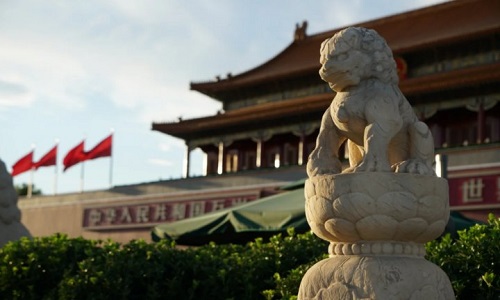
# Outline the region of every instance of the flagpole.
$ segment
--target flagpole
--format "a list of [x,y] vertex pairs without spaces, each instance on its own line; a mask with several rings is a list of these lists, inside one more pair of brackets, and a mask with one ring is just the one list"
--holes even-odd
[[27,189],[27,198],[31,198],[32,196],[32,187],[34,174],[34,170],[33,166],[30,170],[30,178]]
[[[56,160],[54,176],[54,187],[53,185],[54,190],[53,194],[56,195],[57,195],[57,188],[58,172],[57,155],[56,153]],[[59,139],[57,139],[55,140],[56,144],[56,146],[57,148],[58,147]]]
[[57,172],[58,172],[57,164],[55,165],[54,180],[54,184],[53,188],[54,190],[53,194],[56,195],[57,195],[57,182],[58,176]]
[[82,162],[81,165],[81,170],[80,187],[80,193],[83,193],[84,187],[84,162]]
[[[84,159],[81,164],[81,170],[80,187],[80,193],[83,193],[84,187]],[[85,135],[87,134],[84,134],[84,138],[83,140],[85,141],[87,136]],[[85,153],[85,151],[83,147],[82,151]]]
[[[33,162],[30,169],[30,177],[27,189],[27,198],[31,198],[32,196],[33,185],[34,177],[34,171]],[[34,144],[32,144],[32,148],[33,154],[36,147],[36,145]]]
[[[109,188],[111,189],[113,186],[112,182],[113,170],[113,148],[111,143],[110,163],[109,172]],[[114,134],[114,130],[112,127],[111,132],[112,138],[113,140]]]
[[113,186],[112,181],[113,165],[113,157],[111,154],[110,159],[110,167],[109,182],[109,188],[111,189]]

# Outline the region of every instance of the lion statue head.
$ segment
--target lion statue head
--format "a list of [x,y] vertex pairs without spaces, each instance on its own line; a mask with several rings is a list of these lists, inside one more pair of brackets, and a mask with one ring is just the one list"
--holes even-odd
[[326,40],[322,43],[320,53],[320,62],[322,66],[319,72],[322,79],[327,82],[334,91],[339,92],[344,90],[348,87],[357,85],[361,80],[372,78],[376,79],[388,84],[398,84],[398,78],[396,64],[391,50],[384,39],[375,31],[370,29],[355,27],[350,27],[336,33],[333,37]]

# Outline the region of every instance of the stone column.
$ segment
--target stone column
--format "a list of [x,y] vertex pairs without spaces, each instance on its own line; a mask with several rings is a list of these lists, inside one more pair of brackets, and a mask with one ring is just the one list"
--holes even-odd
[[298,159],[297,164],[300,165],[298,166],[303,165],[304,147],[304,143],[305,137],[304,135],[300,135],[299,139],[298,150]]
[[224,159],[224,142],[222,141],[221,140],[218,144],[218,163],[217,172],[219,175],[223,173]]
[[476,143],[481,144],[484,142],[485,136],[485,112],[483,103],[481,102],[479,105],[477,115],[477,138]]
[[184,162],[183,167],[183,178],[189,178],[190,176],[190,154],[192,150],[192,149],[188,143],[186,143],[185,150]]
[[269,140],[272,136],[271,132],[267,131],[268,132],[260,131],[258,132],[257,132],[256,136],[253,136],[252,139],[256,144],[256,158],[255,165],[256,163],[256,168],[260,168],[262,164],[262,155],[263,155],[262,151],[263,143]]
[[256,158],[255,165],[256,163],[256,168],[260,168],[261,167],[262,153],[262,143],[263,143],[261,139],[258,139],[256,142]]
[[398,173],[367,172],[359,173],[316,176],[307,180],[305,185],[306,207],[306,217],[313,231],[321,238],[330,241],[329,258],[316,263],[305,275],[300,285],[299,299],[408,299],[412,300],[431,299],[455,299],[448,276],[438,267],[425,259],[425,243],[438,237],[443,231],[449,218],[448,195],[448,185],[445,179],[429,176]]
[[481,97],[476,99],[475,99],[466,105],[467,109],[472,111],[477,112],[477,133],[476,131],[477,136],[476,143],[480,144],[485,142],[486,138],[485,133],[485,128],[486,124],[485,119],[485,112],[489,109],[495,106],[498,101],[497,99]]
[[203,153],[203,174],[201,175],[206,176],[208,175],[208,154],[204,152]]
[[299,165],[303,165],[304,163],[304,147],[306,136],[307,136],[313,133],[313,132],[318,128],[314,125],[302,123],[297,125],[296,129],[291,132],[296,136],[299,137],[298,150],[298,155],[297,164]]

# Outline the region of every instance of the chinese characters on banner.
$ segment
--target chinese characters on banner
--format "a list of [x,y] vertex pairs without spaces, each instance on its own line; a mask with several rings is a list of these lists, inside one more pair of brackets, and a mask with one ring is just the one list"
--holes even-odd
[[258,199],[258,194],[249,194],[249,195],[215,198],[207,200],[180,201],[174,202],[169,201],[139,204],[125,205],[120,205],[101,207],[89,207],[84,209],[83,214],[83,228],[90,229],[103,229],[133,227],[142,227],[155,224],[175,221],[198,216],[211,212],[231,207],[252,201]]
[[448,179],[450,194],[450,205],[453,206],[476,205],[483,205],[500,204],[500,175],[491,175],[487,176],[482,176],[462,178],[454,178]]

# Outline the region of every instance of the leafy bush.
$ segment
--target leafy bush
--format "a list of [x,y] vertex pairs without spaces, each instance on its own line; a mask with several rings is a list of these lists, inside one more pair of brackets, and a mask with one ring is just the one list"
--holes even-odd
[[[462,300],[496,300],[500,299],[500,219],[490,213],[488,225],[476,225],[465,230],[458,231],[458,238],[454,240],[449,233],[440,239],[426,243],[427,259],[442,268],[449,277],[457,299]],[[267,299],[296,299],[299,285],[304,274],[316,261],[311,262],[297,267],[289,271],[284,277],[278,273],[275,276],[276,288],[265,292]],[[322,259],[318,256],[317,260]]]
[[456,295],[457,299],[500,299],[500,220],[490,214],[489,217],[488,225],[476,225],[466,230],[458,231],[458,240],[452,240],[449,234],[439,240],[433,241],[427,244],[427,259],[433,262],[442,268],[449,277]]
[[17,242],[13,243],[9,243],[0,250],[0,299],[54,299],[57,295],[57,285],[63,278],[67,274],[75,272],[78,268],[78,262],[88,257],[93,256],[93,250],[97,246],[98,242],[87,240],[81,238],[69,240],[65,235],[56,235],[50,238],[30,239],[24,238]]
[[109,241],[92,241],[81,238],[71,239],[64,235],[59,234],[49,237],[29,239],[25,237],[19,241],[9,243],[0,250],[0,299],[252,299],[263,298],[262,292],[275,287],[275,273],[286,275],[298,265],[304,264],[326,252],[326,243],[318,239],[311,234],[297,235],[291,230],[286,238],[279,235],[273,237],[265,244],[261,238],[245,245],[216,245],[212,243],[203,247],[178,250],[173,243],[165,241],[157,243],[147,243],[143,241],[133,241],[124,245]]
[[[267,242],[259,239],[245,245],[217,245],[212,243],[202,247],[178,250],[172,242],[147,243],[143,241],[133,241],[123,245],[109,241],[94,241],[81,238],[72,238],[59,234],[50,237],[27,239],[9,243],[0,249],[0,299],[244,299],[296,299],[301,279],[309,267],[327,256],[327,243],[310,233],[297,235],[291,229],[287,236],[276,235]],[[498,299],[500,294],[500,220],[490,216],[489,225],[477,225],[466,231],[460,231],[458,240],[452,240],[448,235],[427,245],[427,258],[441,267],[449,276],[458,299]]]

